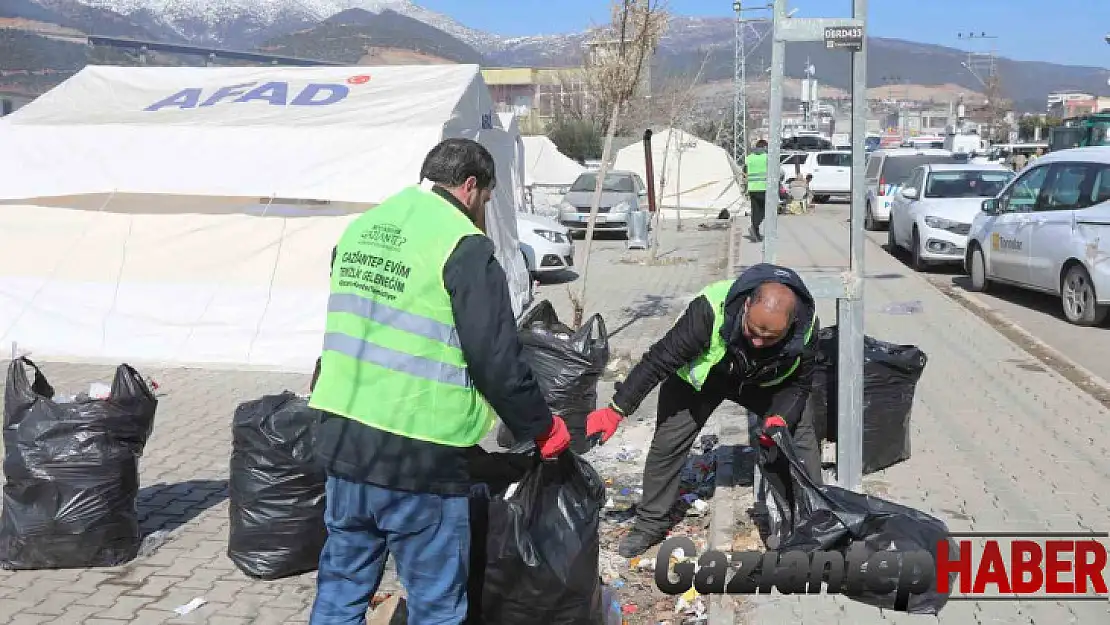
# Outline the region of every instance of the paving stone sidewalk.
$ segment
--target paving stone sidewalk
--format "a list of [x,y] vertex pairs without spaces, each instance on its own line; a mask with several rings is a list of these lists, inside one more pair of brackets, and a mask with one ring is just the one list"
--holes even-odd
[[[253,581],[239,572],[225,555],[228,533],[227,483],[232,414],[238,403],[285,390],[307,392],[308,375],[179,368],[137,367],[160,384],[161,397],[154,433],[142,459],[139,507],[144,532],[169,531],[168,540],[151,555],[115,569],[0,572],[0,624],[109,624],[202,623],[213,625],[305,623],[315,590],[315,575],[309,574],[273,582]],[[662,246],[656,263],[643,265],[646,252],[626,250],[623,240],[596,241],[586,300],[587,315],[601,311],[609,328],[614,354],[626,360],[641,353],[668,328],[687,302],[704,284],[721,276],[727,242],[727,230],[699,228],[688,220],[682,233],[667,223],[661,230]],[[80,392],[92,382],[110,382],[113,366],[39,362],[59,394]],[[607,448],[642,445],[650,436],[654,399],[644,403],[644,420],[629,425]],[[566,287],[577,288],[578,283],[541,285],[537,298],[549,298],[569,322],[571,310]],[[200,597],[208,604],[180,618],[172,610]],[[643,456],[635,462],[623,464],[621,470],[634,475],[642,470]],[[612,393],[612,379],[606,379],[599,390],[600,402]],[[577,265],[581,268],[584,245],[579,240]]]
[[[867,491],[924,510],[945,520],[953,531],[1106,531],[1110,518],[1110,412],[1062,377],[1045,367],[870,241],[866,244],[866,334],[894,343],[919,345],[928,355],[928,365],[918,385],[913,416],[913,458],[864,480]],[[919,623],[930,618],[884,612],[840,597],[783,595],[746,597],[736,622],[768,624],[783,623],[828,624]],[[814,215],[780,217],[778,262],[804,272],[846,266],[848,239],[847,206],[820,207]],[[1110,623],[1108,602],[966,602],[950,602],[939,615],[939,623],[956,625],[997,624],[1092,625]],[[745,239],[740,250],[740,265],[759,262],[759,248]],[[835,321],[835,304],[824,301],[819,308],[824,325]]]

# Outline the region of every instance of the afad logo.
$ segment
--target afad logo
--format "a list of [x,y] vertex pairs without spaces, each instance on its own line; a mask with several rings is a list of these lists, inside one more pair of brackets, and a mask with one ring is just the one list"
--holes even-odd
[[144,111],[156,111],[169,108],[183,109],[194,109],[200,107],[209,107],[222,102],[238,103],[251,102],[263,102],[275,106],[325,106],[337,103],[345,99],[350,93],[350,85],[360,85],[368,83],[372,77],[368,75],[355,75],[346,80],[347,84],[329,83],[309,83],[298,91],[291,88],[287,81],[273,81],[262,83],[252,82],[220,87],[207,96],[202,87],[186,88],[145,108]]

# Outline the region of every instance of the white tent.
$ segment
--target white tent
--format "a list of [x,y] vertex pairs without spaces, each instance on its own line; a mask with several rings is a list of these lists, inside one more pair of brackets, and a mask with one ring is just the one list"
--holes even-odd
[[[730,156],[724,149],[677,129],[668,129],[652,134],[652,157],[657,189],[663,188],[657,195],[658,205],[665,215],[673,216],[680,207],[683,215],[707,218],[715,217],[723,208],[735,214],[739,214],[744,206],[740,172],[735,166]],[[636,172],[647,181],[643,144],[637,142],[618,151],[613,169]]]
[[585,168],[560,152],[554,143],[547,136],[523,136],[525,163],[525,186],[541,185],[546,186],[569,186],[580,174],[584,172]]
[[514,150],[514,165],[511,172],[511,178],[513,193],[515,201],[515,206],[518,211],[523,210],[526,205],[524,188],[525,184],[525,148],[517,117],[511,112],[499,112],[498,114],[502,127],[513,140]]
[[559,151],[554,143],[547,136],[525,136],[523,140],[525,160],[525,184],[531,191],[533,211],[538,214],[558,219],[558,206],[567,189],[586,169]]
[[[492,151],[501,171],[511,171],[515,144],[493,112],[493,104],[476,66],[440,66],[349,68],[127,68],[90,66],[11,116],[0,129],[0,345],[16,343],[42,358],[246,366],[295,371],[310,371],[320,349],[325,317],[331,249],[354,216],[416,181],[426,151],[445,137],[476,138]],[[508,277],[518,315],[528,303],[530,283],[519,252],[510,186],[499,186],[486,219]]]

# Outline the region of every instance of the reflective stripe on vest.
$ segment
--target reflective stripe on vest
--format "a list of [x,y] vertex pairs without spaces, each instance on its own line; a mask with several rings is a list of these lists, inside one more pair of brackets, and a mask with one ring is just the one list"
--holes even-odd
[[487,402],[472,385],[454,322],[451,300],[441,277],[448,258],[463,237],[482,234],[466,215],[441,197],[414,186],[394,196],[360,216],[346,230],[336,249],[320,373],[309,405],[397,435],[449,446],[466,447],[476,444],[491,430],[496,417]]
[[767,153],[761,154],[750,154],[746,157],[745,162],[747,169],[748,190],[753,191],[766,191],[768,163]]

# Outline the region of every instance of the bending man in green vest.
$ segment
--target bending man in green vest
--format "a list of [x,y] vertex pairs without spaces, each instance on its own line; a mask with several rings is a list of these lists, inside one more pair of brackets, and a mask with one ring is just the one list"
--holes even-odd
[[[754,241],[762,241],[761,225],[765,217],[768,164],[767,141],[761,139],[756,144],[755,149],[745,157],[744,170],[747,176],[747,190],[750,201],[751,218],[750,235]],[[774,206],[777,206],[777,186],[776,191],[773,195]]]
[[535,440],[541,455],[551,459],[566,450],[571,440],[563,419],[551,415],[540,389],[522,355],[505,274],[494,256],[494,243],[484,235],[485,209],[496,182],[492,155],[474,140],[448,139],[431,150],[420,171],[422,184],[405,189],[352,221],[335,248],[323,352],[309,405],[325,413],[317,433],[316,451],[327,471],[325,523],[329,534],[320,558],[317,595],[311,617],[312,625],[365,623],[366,612],[383,574],[388,551],[408,594],[408,623],[461,624],[466,618],[470,538],[468,461],[499,415],[517,440]]
[[[663,540],[673,524],[671,512],[678,499],[681,473],[691,449],[707,419],[726,398],[761,416],[760,433],[778,427],[789,429],[808,474],[820,484],[820,454],[811,417],[805,409],[811,391],[817,348],[818,321],[812,296],[796,272],[770,264],[758,264],[746,270],[736,279],[711,284],[689,304],[684,314],[661,340],[654,344],[623,382],[618,383],[610,405],[588,415],[587,436],[600,435],[603,443],[613,435],[623,419],[634,412],[660,382],[656,427],[645,465],[642,494],[634,527],[621,541],[618,552],[624,557],[636,557]],[[779,491],[791,496],[789,473],[781,456],[766,467],[765,476]],[[770,439],[760,434],[760,444],[771,447]]]

